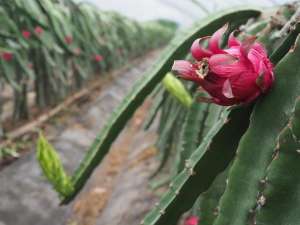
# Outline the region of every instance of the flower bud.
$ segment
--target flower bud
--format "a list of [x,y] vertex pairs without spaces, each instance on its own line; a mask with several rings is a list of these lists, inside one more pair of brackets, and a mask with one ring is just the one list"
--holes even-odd
[[41,35],[43,32],[44,31],[42,27],[38,26],[36,26],[34,31],[35,31],[36,36],[37,35]]
[[95,54],[94,56],[94,60],[97,62],[101,62],[103,60],[103,56],[98,54]]
[[26,39],[29,39],[31,36],[31,32],[27,30],[23,30],[22,32],[22,36]]
[[13,58],[13,54],[10,52],[4,52],[1,54],[1,58],[5,61],[11,61]]
[[69,36],[65,36],[65,38],[64,38],[66,43],[69,45],[72,44],[73,40],[73,37],[68,35]]
[[[172,70],[184,79],[195,82],[212,97],[205,101],[212,102],[216,104],[226,106],[251,102],[263,93],[266,93],[271,87],[274,80],[273,67],[268,57],[265,49],[261,43],[255,41],[255,37],[247,37],[244,41],[240,41],[231,33],[228,40],[228,48],[224,49],[219,48],[222,38],[228,26],[225,25],[210,37],[203,37],[195,40],[191,47],[191,53],[196,62],[192,63],[188,61],[182,60],[175,61]],[[207,41],[208,48],[203,47],[204,41]]]

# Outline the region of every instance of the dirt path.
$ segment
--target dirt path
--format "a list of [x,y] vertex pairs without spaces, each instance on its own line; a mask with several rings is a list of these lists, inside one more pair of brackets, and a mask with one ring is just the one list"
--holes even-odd
[[149,105],[145,104],[135,115],[133,119],[115,144],[101,166],[96,170],[84,191],[75,202],[72,209],[72,214],[69,220],[69,224],[76,225],[101,225],[110,224],[114,225],[123,224],[139,224],[140,221],[146,210],[152,206],[156,198],[148,188],[147,181],[149,176],[157,164],[153,157],[156,155],[156,150],[153,145],[155,141],[155,134],[154,129],[145,133],[141,131],[141,125]]
[[[49,185],[43,177],[35,159],[34,151],[30,152],[16,162],[2,170],[0,174],[0,225],[22,225],[26,224],[49,225],[61,225],[65,224],[88,225],[92,224],[103,225],[138,224],[146,209],[150,208],[155,198],[148,189],[147,178],[155,166],[154,156],[156,151],[153,147],[155,136],[154,130],[144,133],[139,129],[148,106],[147,102],[137,113],[113,146],[110,154],[105,159],[103,164],[97,169],[81,194],[71,205],[58,207],[59,200]],[[114,109],[131,88],[133,84],[145,71],[149,66],[153,64],[159,53],[153,52],[130,69],[124,71],[114,80],[91,98],[88,102],[82,102],[72,107],[60,117],[53,120],[50,126],[46,127],[46,134],[48,138],[58,151],[68,172],[72,173],[84,155],[86,150]]]

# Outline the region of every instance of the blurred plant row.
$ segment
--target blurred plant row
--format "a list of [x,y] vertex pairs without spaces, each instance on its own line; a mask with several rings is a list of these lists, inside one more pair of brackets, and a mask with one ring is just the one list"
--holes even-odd
[[100,75],[109,70],[125,65],[129,60],[142,54],[151,49],[161,46],[171,39],[176,28],[176,24],[164,20],[139,23],[113,12],[107,12],[101,11],[89,4],[77,3],[71,0],[58,1],[50,0],[11,0],[0,2],[0,18],[1,22],[0,33],[0,81],[1,89],[10,86],[13,90],[14,107],[12,116],[14,120],[27,119],[30,115],[28,103],[28,93],[34,93],[35,105],[41,109],[54,105],[63,100],[68,95],[81,87],[87,80]]

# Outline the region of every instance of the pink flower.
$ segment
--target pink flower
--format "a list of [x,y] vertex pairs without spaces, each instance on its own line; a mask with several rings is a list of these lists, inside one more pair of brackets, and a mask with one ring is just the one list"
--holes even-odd
[[77,57],[78,56],[81,54],[81,49],[79,48],[75,48],[74,53]]
[[71,45],[73,41],[73,37],[71,36],[65,36],[65,42],[69,45],[70,43]]
[[5,61],[11,61],[13,58],[13,54],[10,52],[3,52],[1,55],[2,59]]
[[41,35],[43,32],[44,31],[42,27],[38,26],[36,26],[34,31],[35,31],[36,36],[37,35]]
[[[273,67],[262,44],[255,41],[255,37],[248,37],[242,42],[235,38],[232,32],[228,40],[228,48],[222,50],[219,46],[223,36],[227,28],[227,24],[217,31],[210,37],[203,37],[195,40],[191,47],[191,53],[195,60],[194,64],[188,61],[182,60],[175,61],[172,70],[179,74],[183,79],[193,81],[205,90],[212,98],[204,98],[201,100],[208,102],[212,102],[216,104],[225,106],[243,103],[248,103],[256,99],[259,95],[268,91],[272,85],[274,80]],[[208,41],[208,48],[203,48],[202,43]]]
[[103,56],[99,55],[100,54],[95,54],[94,56],[94,60],[97,62],[101,62],[103,60]]
[[31,35],[31,32],[27,30],[23,30],[22,32],[22,36],[26,39],[29,39]]
[[187,218],[186,219],[184,223],[184,225],[198,225],[199,219],[197,216],[190,216]]

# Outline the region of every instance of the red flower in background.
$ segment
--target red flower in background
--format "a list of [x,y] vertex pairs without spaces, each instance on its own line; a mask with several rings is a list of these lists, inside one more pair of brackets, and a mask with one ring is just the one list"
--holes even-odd
[[26,39],[29,39],[31,36],[31,32],[27,30],[23,30],[22,32],[22,36]]
[[[222,49],[219,47],[222,38],[227,28],[227,24],[217,31],[210,37],[205,37],[195,40],[191,47],[191,54],[197,62],[193,63],[183,60],[175,61],[172,70],[176,72],[184,79],[196,82],[200,86],[211,96],[211,98],[202,100],[225,106],[243,103],[248,103],[254,100],[261,94],[269,90],[274,80],[273,67],[262,44],[255,41],[255,37],[249,37],[245,40],[241,42],[231,33],[228,40],[228,49]],[[202,43],[207,40],[208,42],[208,48],[203,48]]]
[[81,54],[81,49],[80,48],[76,48],[74,51],[74,53],[77,57],[78,56]]
[[184,225],[198,225],[199,219],[197,216],[191,216],[187,218],[186,219],[184,223]]
[[94,60],[97,62],[101,62],[103,60],[103,56],[98,54],[94,55]]
[[34,31],[35,31],[36,36],[37,35],[41,35],[43,32],[44,31],[42,27],[38,26],[36,26]]
[[68,44],[72,44],[73,40],[73,37],[71,36],[65,36],[65,42]]
[[5,61],[11,61],[13,58],[13,54],[10,52],[4,52],[1,54],[1,58]]

